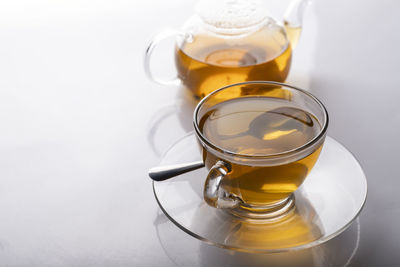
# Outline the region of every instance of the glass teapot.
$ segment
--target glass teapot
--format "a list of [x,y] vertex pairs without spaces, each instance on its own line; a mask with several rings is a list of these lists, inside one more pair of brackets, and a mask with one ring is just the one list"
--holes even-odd
[[[149,44],[146,50],[144,64],[146,74],[152,80],[163,85],[175,85],[182,84],[192,92],[196,98],[200,99],[215,90],[227,85],[239,82],[259,80],[265,80],[283,82],[287,77],[291,63],[292,50],[296,45],[300,36],[303,14],[309,0],[292,0],[284,15],[284,20],[282,24],[276,22],[273,18],[269,17],[267,11],[260,1],[254,0],[200,0],[196,6],[196,13],[185,22],[181,30],[168,29],[158,34]],[[175,58],[177,77],[169,81],[160,79],[154,76],[150,68],[150,58],[154,49],[159,42],[170,37],[176,37]]]

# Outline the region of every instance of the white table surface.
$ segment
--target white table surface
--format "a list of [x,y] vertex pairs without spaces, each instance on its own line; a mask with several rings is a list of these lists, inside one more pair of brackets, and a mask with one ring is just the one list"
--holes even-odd
[[[145,77],[142,65],[144,49],[151,36],[166,26],[177,27],[192,13],[193,0],[122,1],[2,0],[0,4],[0,266],[241,266],[248,255],[224,250],[205,244],[182,232],[161,213],[153,196],[151,182],[147,175],[148,168],[158,164],[161,155],[172,143],[191,130],[191,109],[181,88],[165,87],[154,84]],[[400,41],[399,2],[392,0],[377,1],[315,0],[306,15],[303,36],[297,49],[288,82],[309,89],[326,104],[331,120],[329,134],[351,150],[364,167],[369,182],[369,193],[367,203],[359,219],[344,233],[322,246],[296,253],[273,254],[264,259],[265,264],[281,266],[400,266],[400,216],[398,156],[400,149],[400,90],[399,45]],[[166,43],[155,55],[155,70],[166,76],[173,75],[174,70],[170,48]],[[286,1],[271,0],[271,9],[279,19]]]

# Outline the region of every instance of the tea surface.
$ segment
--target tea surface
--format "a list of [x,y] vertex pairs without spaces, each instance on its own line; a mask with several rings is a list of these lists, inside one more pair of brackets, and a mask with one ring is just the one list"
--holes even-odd
[[296,107],[286,106],[281,106],[281,101],[262,97],[244,97],[226,101],[216,105],[203,116],[200,123],[200,127],[203,134],[214,144],[226,150],[239,154],[243,154],[255,156],[280,153],[297,148],[308,142],[316,136],[320,130],[320,124],[313,115]]

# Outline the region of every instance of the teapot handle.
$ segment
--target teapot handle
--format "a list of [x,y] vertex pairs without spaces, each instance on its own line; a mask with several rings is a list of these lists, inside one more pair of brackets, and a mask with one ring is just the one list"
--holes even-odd
[[150,65],[150,59],[154,49],[160,42],[168,38],[173,37],[180,36],[184,38],[185,36],[186,35],[182,32],[174,29],[166,29],[159,33],[151,40],[146,49],[144,57],[144,68],[145,72],[149,79],[161,85],[180,85],[181,81],[178,77],[176,77],[170,80],[166,80],[160,79],[154,76],[151,70]]

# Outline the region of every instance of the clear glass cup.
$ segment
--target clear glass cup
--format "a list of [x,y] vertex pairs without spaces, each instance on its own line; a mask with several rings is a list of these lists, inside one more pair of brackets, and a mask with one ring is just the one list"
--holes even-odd
[[[276,82],[255,81],[235,84],[227,86],[215,91],[204,98],[197,106],[194,113],[194,123],[195,133],[200,147],[204,162],[209,172],[204,187],[204,199],[212,207],[225,209],[231,213],[243,218],[254,219],[276,219],[286,215],[294,208],[293,194],[306,178],[317,160],[325,139],[328,126],[328,113],[322,103],[314,96],[308,92],[292,86]],[[266,105],[273,103],[274,108],[291,106],[314,116],[320,125],[319,129],[310,140],[290,150],[277,153],[255,154],[238,153],[217,145],[202,132],[200,122],[204,115],[220,103],[234,99],[250,97],[265,100]]]

